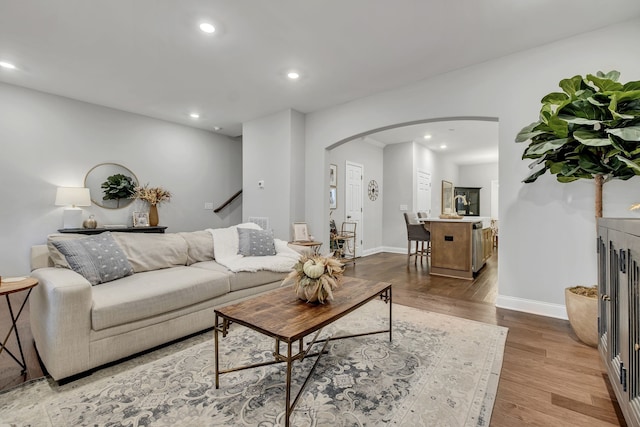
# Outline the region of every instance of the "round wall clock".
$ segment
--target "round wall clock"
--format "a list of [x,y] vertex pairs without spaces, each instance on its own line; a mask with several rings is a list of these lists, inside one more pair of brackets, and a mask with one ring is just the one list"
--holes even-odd
[[375,201],[377,198],[379,194],[379,190],[377,182],[375,180],[371,180],[368,185],[368,195],[370,199],[370,200]]

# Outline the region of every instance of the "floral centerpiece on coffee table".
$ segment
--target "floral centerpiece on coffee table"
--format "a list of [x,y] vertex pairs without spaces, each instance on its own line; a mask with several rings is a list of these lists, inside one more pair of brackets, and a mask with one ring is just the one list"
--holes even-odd
[[323,304],[327,301],[333,299],[333,290],[338,287],[344,268],[341,262],[334,258],[315,255],[304,255],[300,259],[294,266],[292,272],[283,280],[283,285],[294,282],[294,290],[299,298],[308,302],[319,302]]

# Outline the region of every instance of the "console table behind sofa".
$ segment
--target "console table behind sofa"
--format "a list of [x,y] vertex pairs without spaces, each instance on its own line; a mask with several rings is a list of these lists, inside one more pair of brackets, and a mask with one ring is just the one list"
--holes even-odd
[[113,232],[140,233],[164,233],[168,226],[149,226],[145,227],[104,227],[91,229],[85,228],[75,228],[59,229],[58,232],[61,233],[69,233],[78,234],[93,235],[108,231]]

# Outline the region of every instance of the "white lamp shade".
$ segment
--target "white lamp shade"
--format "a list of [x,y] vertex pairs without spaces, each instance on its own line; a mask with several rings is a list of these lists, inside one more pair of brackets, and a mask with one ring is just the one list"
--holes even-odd
[[90,192],[88,188],[76,187],[58,187],[57,190],[55,204],[57,206],[91,206]]

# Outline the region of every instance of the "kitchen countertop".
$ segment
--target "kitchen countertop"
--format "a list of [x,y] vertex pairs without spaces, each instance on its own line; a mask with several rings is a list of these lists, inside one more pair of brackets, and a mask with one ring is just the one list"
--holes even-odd
[[444,219],[433,217],[435,218],[418,218],[418,221],[423,222],[468,222],[472,223],[483,222],[483,228],[490,227],[491,219],[488,217],[464,217],[460,219]]

